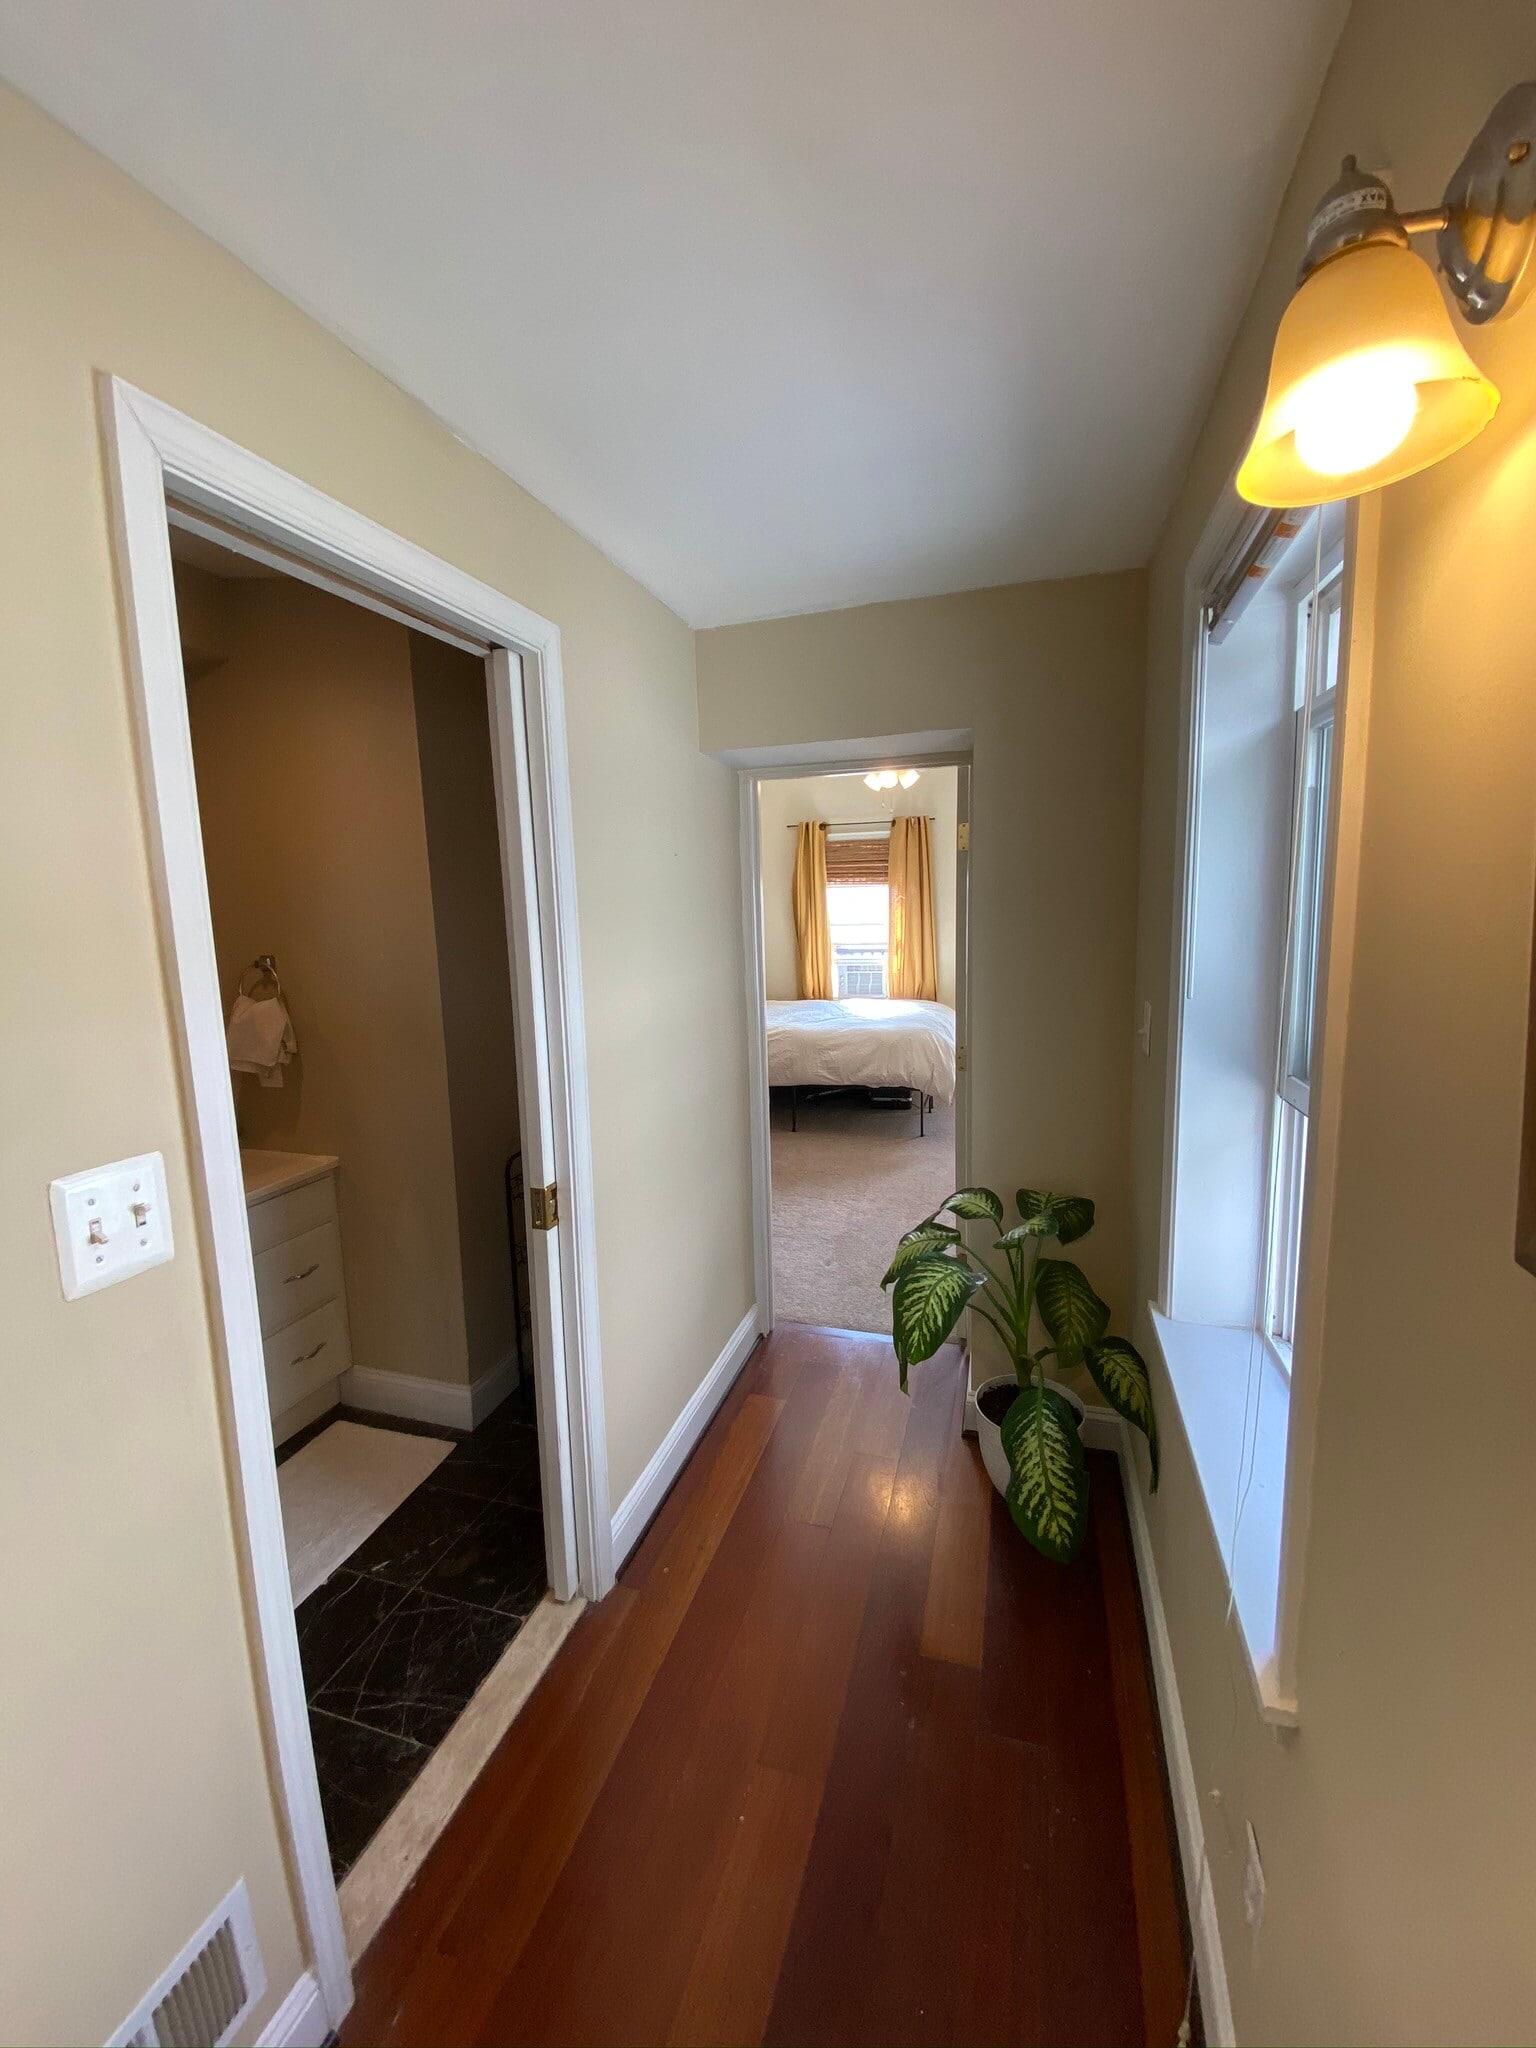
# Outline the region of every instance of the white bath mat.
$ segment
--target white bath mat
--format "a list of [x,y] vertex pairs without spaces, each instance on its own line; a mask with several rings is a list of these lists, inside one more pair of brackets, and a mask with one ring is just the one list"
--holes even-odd
[[451,1442],[338,1420],[280,1466],[278,1476],[292,1596],[296,1607],[329,1577],[431,1473],[453,1448]]

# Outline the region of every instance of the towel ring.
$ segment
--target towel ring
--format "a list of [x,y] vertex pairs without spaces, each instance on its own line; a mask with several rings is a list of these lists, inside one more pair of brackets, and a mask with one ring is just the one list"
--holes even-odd
[[[278,976],[275,956],[268,954],[259,956],[242,971],[237,984],[237,993],[254,1000],[256,989],[260,987],[263,981],[271,981],[271,994],[280,1000],[285,1000],[280,980]],[[245,985],[248,976],[256,975],[257,980],[252,989],[247,989]]]

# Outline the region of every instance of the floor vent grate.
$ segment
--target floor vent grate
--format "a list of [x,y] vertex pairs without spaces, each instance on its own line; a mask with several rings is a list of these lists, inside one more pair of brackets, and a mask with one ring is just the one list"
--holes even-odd
[[265,1976],[244,1881],[239,1882],[110,2040],[107,2048],[218,2048],[229,2040],[265,1989]]

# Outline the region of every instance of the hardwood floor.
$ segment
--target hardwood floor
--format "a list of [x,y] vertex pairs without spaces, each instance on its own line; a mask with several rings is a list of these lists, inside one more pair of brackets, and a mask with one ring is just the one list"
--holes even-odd
[[1172,2043],[1182,2007],[1186,1948],[1161,1755],[1118,1467],[1093,1456],[1094,1533],[1073,1567],[1047,1565],[1018,1538],[961,1428],[963,1365],[952,1350],[913,1372],[911,1401],[900,1394],[888,1339],[786,1325],[758,1349],[607,1600],[585,1615],[362,1963],[342,2043]]

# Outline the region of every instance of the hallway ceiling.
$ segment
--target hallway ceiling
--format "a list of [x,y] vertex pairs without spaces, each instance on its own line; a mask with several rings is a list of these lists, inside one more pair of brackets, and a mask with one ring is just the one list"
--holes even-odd
[[1251,284],[1345,8],[1338,0],[672,0],[276,0],[216,8],[201,0],[8,0],[0,9],[0,73],[280,288],[695,625],[1134,565],[1148,558]]

